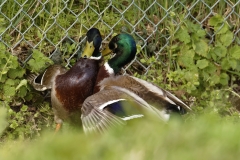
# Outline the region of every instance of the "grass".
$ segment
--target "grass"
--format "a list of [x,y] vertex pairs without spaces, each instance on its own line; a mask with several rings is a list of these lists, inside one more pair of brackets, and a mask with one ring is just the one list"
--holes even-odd
[[11,160],[16,158],[20,160],[28,158],[36,160],[47,159],[98,159],[120,159],[137,159],[141,160],[146,159],[189,159],[224,159],[229,158],[233,159],[237,158],[240,152],[239,148],[240,144],[238,140],[239,131],[238,127],[239,125],[229,120],[226,121],[213,115],[207,115],[183,123],[176,118],[166,125],[160,123],[156,120],[145,121],[141,121],[138,123],[134,123],[127,127],[109,132],[103,135],[93,135],[85,136],[82,132],[68,131],[56,134],[46,132],[40,137],[33,141],[11,141],[1,146],[0,154],[0,158]]

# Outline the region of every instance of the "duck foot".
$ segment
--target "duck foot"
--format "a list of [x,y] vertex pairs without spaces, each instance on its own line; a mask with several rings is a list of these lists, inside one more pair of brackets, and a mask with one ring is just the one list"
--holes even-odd
[[56,133],[60,130],[61,126],[61,123],[57,123],[56,125],[55,132]]

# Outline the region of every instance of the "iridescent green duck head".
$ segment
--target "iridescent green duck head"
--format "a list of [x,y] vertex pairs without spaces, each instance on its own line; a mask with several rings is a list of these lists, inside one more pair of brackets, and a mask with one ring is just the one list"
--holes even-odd
[[97,28],[92,28],[89,30],[88,31],[86,35],[87,36],[87,40],[85,48],[81,57],[83,58],[100,59],[102,55],[100,51],[99,50],[102,42],[102,38],[100,32]]
[[108,65],[114,70],[114,73],[118,73],[122,67],[123,67],[134,59],[136,55],[137,47],[136,49],[136,44],[134,38],[130,35],[125,33],[121,33],[114,37],[112,39],[109,44],[108,48],[107,48],[104,50],[103,50],[102,54],[105,55],[109,54],[111,52],[115,53],[115,56],[108,61]]

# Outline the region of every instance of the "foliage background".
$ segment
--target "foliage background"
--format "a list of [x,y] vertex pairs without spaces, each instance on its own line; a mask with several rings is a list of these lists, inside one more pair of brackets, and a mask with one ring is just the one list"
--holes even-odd
[[[2,159],[26,158],[27,156],[37,159],[68,156],[75,160],[79,155],[79,149],[82,157],[93,158],[99,157],[112,159],[120,153],[124,159],[133,157],[157,159],[161,156],[165,159],[173,159],[180,157],[187,159],[205,156],[210,159],[224,159],[223,152],[228,156],[235,157],[239,152],[239,144],[236,140],[238,135],[239,107],[240,46],[239,33],[240,2],[236,0],[230,1],[205,1],[201,0],[191,1],[128,1],[76,1],[72,0],[64,1],[46,0],[42,1],[32,0],[15,0],[11,1],[3,0],[0,5],[0,102],[0,111],[1,153]],[[192,107],[194,111],[183,116],[182,120],[177,119],[167,125],[159,124],[156,120],[144,121],[131,125],[124,130],[117,130],[102,136],[95,136],[85,137],[82,132],[73,130],[65,124],[65,131],[58,135],[52,135],[54,124],[48,92],[41,93],[34,90],[27,82],[27,76],[32,73],[40,73],[48,66],[54,63],[59,63],[69,68],[76,62],[84,46],[86,31],[93,26],[99,28],[104,39],[103,45],[107,44],[112,35],[122,32],[127,32],[133,35],[137,43],[138,50],[136,59],[122,70],[122,73],[131,74],[156,84],[171,91]],[[42,149],[45,154],[39,153],[38,147]]]

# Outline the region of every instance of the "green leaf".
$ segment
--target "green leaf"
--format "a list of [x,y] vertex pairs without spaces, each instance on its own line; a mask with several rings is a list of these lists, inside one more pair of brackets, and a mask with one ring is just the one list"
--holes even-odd
[[16,129],[18,126],[18,124],[16,120],[13,120],[9,127],[13,129]]
[[38,59],[42,57],[44,57],[43,53],[37,50],[33,50],[33,52],[32,56],[34,59]]
[[34,72],[38,72],[37,73],[42,71],[42,70],[46,68],[50,65],[53,64],[53,61],[49,58],[44,55],[44,54],[37,50],[33,50],[32,59],[30,59],[27,63],[32,71]]
[[229,49],[229,53],[232,58],[236,59],[240,59],[240,46],[236,45],[234,46]]
[[23,98],[27,95],[27,91],[28,91],[26,87],[24,86],[23,86],[19,88],[18,91],[18,95]]
[[200,60],[198,60],[196,65],[197,65],[198,68],[202,69],[207,67],[209,63],[208,60],[204,59]]
[[191,21],[187,21],[185,22],[188,29],[191,33],[195,33],[199,30],[202,29],[200,25],[196,24]]
[[15,87],[13,87],[9,85],[4,85],[3,89],[4,95],[5,96],[14,96],[15,94]]
[[202,29],[198,29],[200,30],[197,30],[196,34],[197,34],[199,38],[202,38],[206,36],[206,31]]
[[135,54],[139,54],[142,50],[141,45],[138,44],[136,45],[137,49],[137,53]]
[[[4,50],[0,50],[0,55],[0,59],[7,59],[6,54],[2,51],[5,51],[5,48]],[[1,49],[2,42],[1,44],[0,42],[0,49]]]
[[226,33],[229,29],[229,27],[226,22],[225,23],[219,24],[215,27],[214,28],[214,29],[217,35],[218,34],[222,34]]
[[227,58],[223,58],[221,62],[221,65],[222,69],[227,70],[232,66],[229,64],[229,62]]
[[3,58],[4,59],[0,59],[0,74],[7,74],[7,73],[9,69],[7,61],[7,59]]
[[210,55],[214,61],[217,61],[217,56],[214,51],[214,48],[211,48],[209,52]]
[[41,30],[37,30],[37,35],[41,40],[43,38],[43,34],[39,31]]
[[209,25],[214,27],[214,32],[215,30],[216,34],[222,34],[226,33],[229,29],[228,25],[227,24],[222,16],[218,14],[216,14],[216,15],[210,18],[208,22]]
[[26,95],[25,97],[24,95],[24,99],[27,101],[29,101],[33,99],[33,94],[30,92],[29,91]]
[[225,57],[227,53],[227,51],[226,47],[219,43],[214,47],[213,51],[217,56],[221,58],[221,57]]
[[15,83],[16,82],[12,79],[6,79],[8,80],[4,83],[7,85],[11,85],[12,87]]
[[216,73],[217,69],[217,68],[214,64],[210,63],[208,63],[208,65],[205,69],[206,72],[212,75]]
[[25,69],[19,67],[15,69],[10,69],[8,72],[8,77],[14,79],[18,77],[18,78],[22,78],[25,73]]
[[28,106],[27,105],[23,105],[21,108],[21,111],[25,112],[26,110],[27,112]]
[[212,86],[219,83],[220,81],[220,77],[216,74],[214,74],[211,78],[210,85],[212,85]]
[[178,58],[178,62],[179,64],[184,66],[186,67],[190,67],[192,66],[194,62],[193,60],[195,53],[193,50],[189,50],[185,52],[185,50],[182,50],[181,54]]
[[145,58],[141,58],[143,59],[140,59],[140,61],[142,64],[146,64],[147,62]]
[[1,67],[0,71],[2,74],[6,74],[8,72],[4,70],[3,72],[4,65],[5,67],[5,62],[2,62],[4,61],[0,59],[0,69]]
[[189,34],[186,28],[180,28],[176,34],[175,38],[176,37],[177,38],[182,42],[186,44],[190,42],[191,39]]
[[194,80],[198,81],[198,75],[199,77],[198,72],[192,71],[185,71],[184,74],[184,78],[188,81],[194,81]]
[[237,67],[237,60],[235,59],[231,59],[230,58],[229,63],[232,69],[236,69]]
[[27,81],[28,80],[24,79],[22,80],[21,80],[19,84],[16,88],[17,91],[20,87],[25,86],[27,85]]
[[1,55],[4,54],[6,54],[1,52],[6,51],[6,46],[2,43],[0,43],[0,49],[1,53],[0,54],[0,58],[2,58]]
[[0,72],[1,75],[5,75],[8,71],[6,69]]
[[0,82],[4,83],[6,81],[7,77],[7,75],[5,74],[1,76]]
[[228,74],[224,73],[221,73],[220,78],[220,83],[223,85],[228,85],[229,78]]
[[18,71],[17,69],[11,69],[7,72],[9,73],[7,74],[9,78],[14,79],[17,77]]
[[30,59],[28,62],[28,63],[31,68],[33,72],[40,72],[45,66],[45,65],[44,61],[38,61],[38,62],[33,59]]
[[210,77],[210,74],[204,70],[202,70],[201,75],[202,78],[203,76],[203,80],[207,81]]
[[228,46],[232,43],[233,37],[233,33],[231,31],[227,31],[227,32],[221,35],[220,37],[220,41],[221,41],[223,45],[227,47]]
[[237,66],[235,70],[238,71],[240,71],[240,60],[235,61],[237,62]]
[[19,66],[18,59],[16,56],[11,55],[11,64],[10,68],[15,69]]
[[218,24],[223,22],[224,20],[222,16],[218,14],[216,14],[216,15],[210,18],[208,22],[209,25],[212,26],[217,26]]
[[209,46],[208,48],[208,44],[203,40],[201,39],[197,41],[196,41],[193,46],[194,49],[196,53],[204,57],[207,57],[207,53]]

